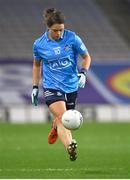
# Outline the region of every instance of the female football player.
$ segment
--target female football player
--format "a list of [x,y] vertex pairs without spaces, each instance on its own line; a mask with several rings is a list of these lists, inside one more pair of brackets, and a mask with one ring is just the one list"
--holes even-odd
[[[67,129],[62,125],[61,118],[64,112],[69,109],[74,109],[76,101],[78,88],[84,88],[86,83],[87,73],[90,66],[91,60],[90,56],[86,47],[80,38],[76,33],[69,30],[65,28],[65,18],[62,12],[55,9],[55,8],[45,9],[44,15],[44,19],[47,27],[47,31],[39,38],[34,42],[33,49],[34,58],[33,65],[33,83],[32,98],[32,102],[35,106],[38,104],[39,82],[41,75],[41,65],[42,67],[42,79],[43,87],[44,91],[45,101],[50,111],[54,117],[53,125],[51,130],[48,136],[48,140],[49,144],[54,144],[58,137],[61,141],[65,147],[68,153],[71,161],[76,160],[77,156],[76,153],[76,149],[77,145],[76,141],[72,139],[71,131]],[[77,60],[79,54],[82,59],[82,68],[78,73],[77,64]]]

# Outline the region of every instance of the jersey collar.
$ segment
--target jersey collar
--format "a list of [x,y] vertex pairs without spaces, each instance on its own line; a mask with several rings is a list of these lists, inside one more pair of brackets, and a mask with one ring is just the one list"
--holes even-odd
[[[48,33],[48,29],[45,33],[45,34],[47,41],[53,41],[49,38]],[[64,33],[64,31],[63,31],[59,40],[63,39]]]

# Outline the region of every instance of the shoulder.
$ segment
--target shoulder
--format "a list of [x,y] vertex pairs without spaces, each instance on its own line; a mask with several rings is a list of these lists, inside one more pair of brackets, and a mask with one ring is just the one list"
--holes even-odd
[[68,37],[70,37],[74,38],[76,34],[76,33],[70,30],[66,29],[63,31],[65,31],[65,35]]
[[81,38],[79,36],[76,32],[72,31],[71,31],[67,29],[65,29],[66,38],[69,39],[71,39],[74,43]]

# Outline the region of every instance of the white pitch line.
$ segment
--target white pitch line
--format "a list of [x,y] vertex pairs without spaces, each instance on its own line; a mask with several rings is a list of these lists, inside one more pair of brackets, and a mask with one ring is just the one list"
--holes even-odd
[[[63,171],[93,171],[91,172],[96,171],[101,171],[99,170],[105,171],[103,169],[93,168],[78,168],[80,169],[72,168],[50,168],[36,169],[28,169],[23,168],[19,169],[0,169],[0,172],[4,171],[8,172],[6,171],[11,172],[15,171],[26,172],[34,172],[49,171],[60,171],[58,172]],[[119,170],[124,170],[124,168],[120,167],[121,168],[116,168],[112,167],[108,169],[111,170],[116,171]]]
[[12,171],[18,171],[25,172],[29,172],[36,171],[34,172],[47,171],[85,171],[89,169],[85,168],[81,169],[65,168],[52,168],[38,169],[27,169],[23,168],[21,169],[0,169],[0,172],[5,171],[9,171],[7,172]]

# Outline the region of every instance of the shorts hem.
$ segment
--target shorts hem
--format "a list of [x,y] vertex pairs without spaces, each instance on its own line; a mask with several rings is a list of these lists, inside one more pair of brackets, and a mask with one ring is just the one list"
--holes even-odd
[[54,100],[51,100],[46,102],[46,103],[48,107],[52,104],[59,101],[63,101],[66,102],[65,99],[58,99]]

